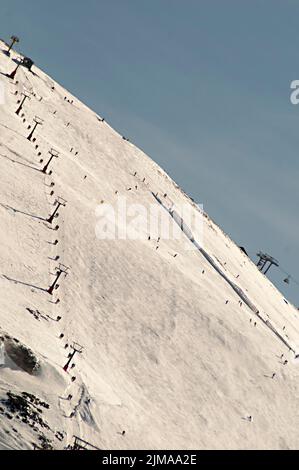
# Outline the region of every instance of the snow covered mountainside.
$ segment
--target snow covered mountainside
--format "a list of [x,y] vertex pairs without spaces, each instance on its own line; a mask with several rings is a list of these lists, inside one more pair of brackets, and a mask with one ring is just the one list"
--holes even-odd
[[[36,447],[63,449],[72,444],[75,435],[102,449],[283,449],[299,447],[299,364],[295,357],[299,349],[299,325],[298,312],[230,239],[204,213],[202,246],[186,234],[185,239],[101,240],[96,236],[97,208],[101,203],[114,204],[121,195],[131,204],[162,205],[170,218],[175,217],[168,204],[188,204],[193,211],[198,211],[193,202],[150,158],[111,128],[108,124],[35,66],[29,71],[21,66],[13,80],[5,76],[14,70],[18,56],[15,52],[8,57],[0,51],[0,82],[5,88],[5,102],[0,108],[0,449],[32,449]],[[66,277],[63,272],[51,296],[47,291],[55,279],[59,262],[70,268]],[[63,368],[73,352],[73,342],[83,346],[82,352],[76,354],[66,372]],[[61,205],[52,223],[47,220],[55,209],[58,196],[67,201],[65,206]],[[44,121],[34,131],[32,140],[26,139],[33,128],[35,115]],[[58,158],[53,157],[46,172],[41,171],[49,159],[51,148],[60,153]],[[24,89],[29,95],[17,116],[16,111],[22,102]],[[196,249],[185,250],[188,243]]]

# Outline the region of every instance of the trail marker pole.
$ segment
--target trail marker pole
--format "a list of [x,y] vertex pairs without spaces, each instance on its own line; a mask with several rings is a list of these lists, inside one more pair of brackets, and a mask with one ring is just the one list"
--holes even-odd
[[48,152],[50,153],[50,157],[48,161],[42,170],[42,172],[46,174],[48,167],[51,162],[53,158],[58,158],[59,154],[59,152],[53,149],[52,149]]
[[31,140],[33,135],[38,125],[42,125],[43,123],[43,119],[42,119],[37,116],[35,116],[34,120],[35,124],[31,132],[27,138],[30,142]]
[[60,207],[61,206],[65,207],[67,201],[60,197],[58,197],[56,201],[56,206],[53,213],[52,214],[47,220],[47,222],[51,224],[53,222],[54,218]]

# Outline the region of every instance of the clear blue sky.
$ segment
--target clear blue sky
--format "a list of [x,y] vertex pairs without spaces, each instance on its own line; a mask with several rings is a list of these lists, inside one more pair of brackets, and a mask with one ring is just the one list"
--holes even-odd
[[[294,0],[58,0],[1,0],[0,35],[5,40],[15,33],[22,39],[18,49],[33,59],[40,67],[110,122],[117,129],[138,145],[165,169],[194,199],[203,204],[206,211],[238,244],[245,246],[253,256],[260,248],[271,254],[298,280],[299,224],[298,212],[299,198],[299,107],[290,103],[290,82],[299,78],[299,2]],[[299,287],[293,282],[288,286],[282,282],[283,274],[274,268],[270,276],[289,299],[299,306]]]

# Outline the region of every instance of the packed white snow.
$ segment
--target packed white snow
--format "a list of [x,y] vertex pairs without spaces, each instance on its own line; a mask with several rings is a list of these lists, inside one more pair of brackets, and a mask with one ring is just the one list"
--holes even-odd
[[[0,108],[0,449],[31,449],[35,446],[58,449],[73,445],[75,435],[102,449],[277,449],[298,448],[299,404],[298,375],[299,329],[298,312],[282,295],[239,248],[205,213],[202,218],[203,230],[202,241],[177,215],[174,208],[186,203],[194,213],[201,211],[159,166],[62,87],[35,66],[29,71],[21,65],[14,80],[5,76],[14,70],[18,56],[15,52],[8,57],[0,51],[0,82],[6,94]],[[138,204],[149,209],[153,204],[161,207],[167,217],[174,220],[184,233],[178,241],[145,237],[141,240],[102,240],[97,237],[99,206],[107,204],[115,205],[120,197],[126,198],[127,204]],[[70,268],[67,275],[62,274],[52,296],[46,291],[53,282],[59,262]],[[45,220],[54,212],[57,196],[67,201],[51,224]],[[66,373],[63,368],[72,352],[73,341],[83,346],[82,352],[75,355]],[[53,158],[45,175],[40,171],[48,161],[51,148],[59,152],[59,158]],[[35,115],[44,121],[34,132],[35,141],[26,139],[33,128]],[[29,94],[18,116],[16,112],[25,90]]]

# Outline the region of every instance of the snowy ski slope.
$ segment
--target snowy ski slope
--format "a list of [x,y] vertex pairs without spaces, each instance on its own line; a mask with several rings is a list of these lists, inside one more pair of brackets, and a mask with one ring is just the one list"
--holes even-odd
[[[0,367],[0,449],[32,449],[34,445],[62,449],[73,443],[73,435],[78,436],[102,449],[231,449],[298,448],[299,402],[299,364],[294,357],[299,350],[299,320],[297,311],[220,228],[205,213],[203,219],[203,243],[199,245],[196,235],[186,231],[182,240],[101,240],[96,237],[97,207],[101,202],[115,204],[119,196],[127,197],[128,204],[162,205],[170,218],[176,218],[172,210],[173,205],[188,204],[197,212],[196,206],[159,166],[62,87],[34,65],[32,73],[21,66],[14,81],[5,76],[15,68],[16,52],[9,58],[0,52],[0,82],[4,84],[6,101],[0,108],[0,357],[3,363]],[[58,288],[51,297],[46,291],[53,281],[59,261],[70,268],[67,276],[60,278]],[[63,371],[74,341],[83,346],[83,352],[74,357],[75,368]],[[68,202],[51,225],[45,221],[53,211],[58,195]],[[39,171],[48,160],[51,147],[61,155],[50,163],[51,176]],[[36,114],[45,122],[35,130],[35,142],[26,140]],[[19,117],[15,113],[25,88],[30,94]],[[28,372],[28,355],[39,363],[32,373]],[[195,249],[185,250],[189,242]]]

